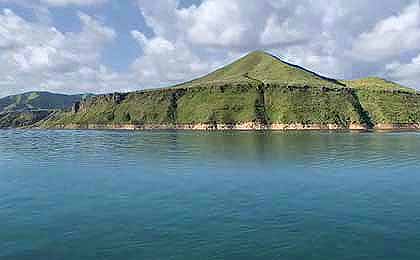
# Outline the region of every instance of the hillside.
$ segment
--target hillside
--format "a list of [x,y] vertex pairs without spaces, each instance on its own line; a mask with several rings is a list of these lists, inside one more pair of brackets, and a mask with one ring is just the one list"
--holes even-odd
[[5,97],[0,99],[0,112],[17,111],[43,110],[60,109],[64,109],[69,108],[76,102],[81,100],[85,95],[69,95],[57,94],[46,92],[29,92],[23,94]]
[[47,119],[57,111],[70,110],[74,103],[78,102],[85,98],[86,98],[92,95],[71,95],[57,94],[46,92],[29,92],[23,94],[5,97],[0,99],[0,128],[7,128],[28,127],[33,126],[43,120]]
[[379,126],[386,127],[384,128],[391,127],[390,125],[403,125],[412,124],[412,127],[417,127],[420,122],[420,96],[414,89],[408,88],[392,82],[379,78],[369,77],[369,78],[347,81],[345,81],[347,85],[355,89],[360,102],[366,111],[368,111],[372,122]]

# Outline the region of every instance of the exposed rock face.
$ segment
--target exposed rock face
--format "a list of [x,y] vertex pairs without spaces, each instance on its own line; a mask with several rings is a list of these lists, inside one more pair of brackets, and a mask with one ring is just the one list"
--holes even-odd
[[130,94],[126,93],[114,93],[110,94],[100,95],[88,98],[74,103],[71,110],[72,113],[81,113],[86,112],[87,109],[96,105],[109,103],[111,104],[118,105],[122,103],[127,97]]
[[377,130],[416,130],[420,130],[420,123],[414,123],[410,124],[378,124],[374,126],[374,129]]
[[120,104],[127,96],[129,94],[115,93],[113,95],[112,93],[112,98],[114,103],[116,104]]
[[[243,131],[254,130],[263,130],[296,131],[315,131],[319,130],[324,131],[343,131],[347,130],[356,131],[368,131],[369,129],[366,125],[358,124],[352,124],[347,127],[331,124],[310,124],[306,125],[302,124],[278,124],[266,125],[253,122],[245,122],[247,123],[235,124],[184,124],[172,125],[158,124],[154,125],[150,124],[146,125],[124,124],[91,124],[81,125],[77,124],[61,125],[56,126],[57,129],[94,129],[101,130],[99,129],[130,130],[191,130],[214,131],[243,130]],[[379,125],[374,128],[374,130],[415,130],[420,129],[420,124],[407,124],[405,125]]]
[[150,124],[146,125],[126,124],[80,124],[58,125],[53,128],[56,129],[83,130],[130,130],[134,131],[141,130],[181,130],[204,131],[228,131],[232,130],[249,131],[263,131],[267,130],[272,131],[367,131],[371,130],[380,131],[415,131],[420,130],[420,124],[377,124],[373,129],[368,127],[367,125],[357,124],[352,124],[347,127],[331,124],[324,125],[320,124],[310,124],[306,125],[302,124],[278,124],[266,125],[253,122],[246,122],[248,123],[234,124],[190,124],[174,125],[158,124],[154,125]]
[[80,109],[81,102],[79,101],[77,102],[75,102],[72,107],[72,113],[78,113]]

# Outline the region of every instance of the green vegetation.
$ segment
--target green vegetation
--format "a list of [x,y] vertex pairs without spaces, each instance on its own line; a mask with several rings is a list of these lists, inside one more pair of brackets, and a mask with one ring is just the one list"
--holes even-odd
[[379,78],[371,77],[361,79],[346,81],[342,82],[355,89],[360,102],[366,111],[368,111],[370,119],[373,124],[401,124],[420,123],[420,95],[413,89]]
[[369,114],[371,120],[374,124],[383,123],[399,124],[420,123],[420,95],[407,93],[398,93],[383,91],[382,92],[374,91],[361,90],[356,92],[361,104]]
[[334,124],[346,127],[353,123],[364,123],[361,116],[358,111],[357,102],[351,92],[342,91],[338,91],[334,89],[327,90],[323,90],[311,88],[306,89],[300,88],[268,88],[266,91],[266,99],[267,115],[271,123],[283,123],[290,124],[294,123],[307,124]]
[[[92,98],[87,101],[85,105],[89,109],[76,113],[70,112],[64,113],[54,122],[60,125],[72,124],[73,123],[85,125],[86,124],[111,124],[109,123],[122,124],[128,123],[137,124],[164,124],[170,122],[171,120],[169,113],[172,95],[172,91],[157,91],[159,92],[132,93],[122,96],[118,94],[102,96],[97,98]],[[114,98],[117,95],[124,100],[116,101]]]
[[245,85],[234,86],[228,85],[217,87],[196,88],[188,90],[178,101],[177,106],[177,112],[176,123],[183,124],[208,123],[209,124],[221,123],[230,124],[248,122],[257,120],[255,105],[258,98],[258,93],[255,86],[246,84]]

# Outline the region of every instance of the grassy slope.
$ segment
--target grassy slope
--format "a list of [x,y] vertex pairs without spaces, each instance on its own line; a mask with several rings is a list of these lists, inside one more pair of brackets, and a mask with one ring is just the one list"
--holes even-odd
[[393,123],[397,124],[412,123],[416,123],[420,122],[420,97],[415,90],[400,85],[380,78],[371,77],[356,80],[344,81],[346,84],[355,89],[361,104],[369,114],[371,120],[374,124],[383,123]]
[[362,106],[369,112],[372,122],[376,124],[379,123],[420,123],[420,96],[418,95],[406,93],[378,92],[361,90],[357,92]]
[[254,107],[257,96],[256,88],[248,85],[243,87],[239,86],[230,86],[225,89],[218,87],[210,88],[174,89],[141,93],[130,93],[125,100],[118,104],[110,100],[106,100],[100,97],[92,100],[88,105],[89,109],[75,114],[70,112],[64,113],[52,123],[58,125],[65,125],[73,123],[85,125],[86,124],[122,124],[126,123],[141,124],[168,124],[181,123],[185,124],[194,123],[218,123],[227,122],[231,123],[251,121],[255,119],[255,111]]
[[266,108],[269,121],[273,123],[294,123],[311,124],[315,123],[334,124],[342,126],[348,126],[352,123],[364,123],[355,105],[356,102],[351,94],[341,91],[330,90],[328,91],[322,91],[318,89],[311,88],[307,89],[268,88],[266,91]]
[[347,127],[350,123],[366,123],[370,125],[380,123],[407,123],[420,122],[420,97],[414,90],[377,78],[369,78],[351,81],[337,81],[325,78],[296,66],[285,63],[270,55],[260,52],[254,52],[234,63],[196,80],[170,88],[131,93],[121,102],[116,102],[109,95],[94,98],[85,105],[87,109],[75,114],[66,112],[54,120],[47,122],[47,126],[74,124],[110,124],[114,123],[159,124],[228,123],[254,122],[281,123],[307,123],[336,124]]
[[168,111],[170,107],[172,95],[173,91],[155,91],[157,92],[137,93],[131,93],[121,102],[114,102],[111,97],[100,96],[96,98],[92,98],[85,104],[89,108],[85,111],[77,113],[65,112],[57,119],[55,121],[56,124],[64,124],[64,125],[73,123],[80,124],[107,124],[114,123],[118,124],[123,123],[150,124],[154,123],[159,124],[170,123],[171,121],[168,115]]
[[182,124],[197,123],[237,123],[255,121],[257,120],[257,116],[255,106],[258,101],[259,96],[255,86],[246,84],[246,85],[218,87],[212,87],[192,89],[188,90],[177,102],[177,115],[176,113],[177,122]]

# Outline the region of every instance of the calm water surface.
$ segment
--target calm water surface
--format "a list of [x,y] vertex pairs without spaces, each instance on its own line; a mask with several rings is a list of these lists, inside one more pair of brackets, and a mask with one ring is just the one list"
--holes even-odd
[[146,259],[202,260],[207,259],[391,259],[420,260],[420,133],[371,133],[273,132],[269,133],[247,132],[135,132],[91,131],[0,131],[0,259],[83,259]]

